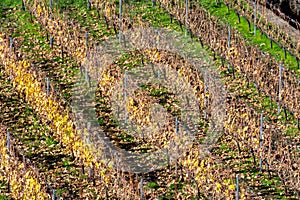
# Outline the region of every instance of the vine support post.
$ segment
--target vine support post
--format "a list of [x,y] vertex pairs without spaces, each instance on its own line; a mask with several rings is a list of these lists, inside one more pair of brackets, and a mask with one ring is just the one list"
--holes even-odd
[[[228,25],[228,55],[230,51],[231,36],[231,32],[230,29],[231,29],[230,25]],[[229,62],[227,66],[228,69],[228,73],[230,73],[230,66]]]
[[[124,101],[126,105],[126,103],[127,95],[127,73],[125,70],[124,74],[124,78],[123,83],[124,81],[123,85],[124,85],[123,87]],[[127,122],[127,117],[126,106],[125,104],[124,108],[125,108],[124,113],[124,126],[126,126]]]
[[160,70],[158,70],[157,75],[158,80],[160,80]]
[[88,43],[89,35],[87,30],[85,33],[86,47],[86,57],[88,57]]
[[91,130],[91,122],[87,122],[87,129],[86,142],[89,146],[90,143],[90,139],[89,134]]
[[154,0],[152,0],[152,7],[156,6],[156,1]]
[[90,85],[88,86],[91,87],[91,83],[89,73],[88,75],[88,71],[89,70],[85,69],[85,78],[86,82]]
[[282,64],[280,64],[279,69],[279,78],[278,93],[278,114],[280,114],[281,99],[281,95],[282,83]]
[[230,25],[228,25],[228,51],[230,48],[231,36],[230,29]]
[[236,200],[239,200],[239,174],[236,174],[236,192],[235,197],[236,195]]
[[[260,134],[259,147],[261,151],[262,149],[263,135],[263,114],[261,114],[260,119]],[[260,172],[262,172],[262,157],[260,154],[260,162],[259,166],[260,164],[259,168],[260,166]],[[262,155],[262,152],[261,153]]]
[[186,8],[185,23],[186,28],[185,31],[185,37],[187,37],[188,31],[188,6],[189,2],[190,1],[186,0],[186,6],[185,4]]
[[208,90],[207,85],[205,80],[207,80],[207,74],[205,70],[204,75],[204,101],[203,116],[205,121],[207,117],[206,108],[207,104],[206,106],[207,103],[206,100],[206,96],[207,90],[207,88]]
[[167,78],[166,69],[163,69],[163,76],[165,81],[167,81]]
[[[10,156],[11,142],[11,138],[10,133],[11,132],[7,131],[7,142],[8,156],[8,161],[10,160]],[[8,187],[7,185],[8,189],[8,193],[12,192],[10,190],[10,173],[8,176]],[[10,163],[9,161],[8,164]]]
[[52,200],[57,200],[57,198],[55,189],[52,189]]
[[257,14],[257,0],[256,0],[253,2],[254,6],[254,36],[256,36],[256,28]]
[[50,44],[51,50],[53,47],[53,37],[51,33],[50,35]]
[[171,168],[170,161],[169,149],[167,147],[166,152],[167,156],[166,154],[167,157],[167,165],[170,169]]
[[9,37],[9,43],[10,53],[10,57],[12,55],[13,43],[13,38],[11,37]]
[[87,10],[90,11],[91,9],[91,4],[89,0],[87,0]]
[[[178,135],[179,130],[178,121],[178,117],[176,117],[175,120],[175,130],[176,136],[179,142],[179,133]],[[175,168],[175,172],[177,178],[178,176],[178,162],[177,164],[178,160],[176,157]],[[178,154],[178,145],[176,142],[176,146],[177,152]]]
[[46,95],[49,96],[50,92],[50,82],[49,77],[46,77]]
[[52,9],[53,1],[51,0],[49,0],[49,5],[50,9]]
[[141,200],[144,200],[143,185],[143,178],[141,178],[140,181],[140,196]]
[[122,34],[122,0],[120,0],[119,3],[119,44],[121,44]]

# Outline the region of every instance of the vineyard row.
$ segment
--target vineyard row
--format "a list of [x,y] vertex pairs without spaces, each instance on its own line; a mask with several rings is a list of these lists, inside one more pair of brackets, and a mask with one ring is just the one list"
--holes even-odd
[[[296,118],[299,118],[300,87],[295,74],[288,70],[284,70],[280,73],[280,64],[269,56],[264,54],[255,46],[249,46],[245,40],[239,35],[237,31],[231,28],[230,33],[231,38],[228,44],[228,27],[222,24],[219,19],[210,16],[208,12],[199,7],[197,7],[189,10],[188,19],[188,26],[192,33],[198,37],[200,41],[210,47],[212,51],[217,53],[222,59],[226,59],[233,71],[240,70],[246,76],[247,80],[254,83],[269,95],[278,103],[282,103],[286,107],[292,112],[293,112]],[[185,24],[186,16],[185,8],[179,8],[167,1],[160,1],[161,5],[172,15],[176,17],[181,24]],[[279,94],[279,85],[283,85]]]
[[[117,17],[112,17],[112,15],[108,15],[107,18],[109,18],[109,17],[115,20],[113,21],[115,22],[119,21],[117,19]],[[111,5],[108,7],[107,8],[112,9],[113,7],[113,5]],[[255,119],[259,119],[259,115],[258,117]],[[256,134],[257,136],[260,134]],[[110,13],[113,11],[108,12]],[[109,9],[105,10],[107,11]],[[114,13],[116,13],[115,11]]]
[[[85,43],[83,42],[82,42],[83,44]],[[82,46],[83,46],[83,45],[82,44]]]
[[[233,186],[231,184],[230,189],[229,191],[233,192],[234,190]],[[220,184],[221,186],[221,182],[219,185],[216,186],[212,185],[211,187],[214,187],[212,188],[217,187],[221,187],[219,186]],[[230,181],[225,181],[224,184],[226,185],[227,184],[228,186],[229,182]],[[207,175],[207,176],[212,177],[213,177],[211,174],[210,176],[208,172]],[[66,120],[63,120],[61,118],[63,125],[65,121]],[[64,136],[63,132],[64,134],[64,130],[61,131]],[[57,120],[54,119],[53,121],[55,122]],[[209,173],[211,173],[215,170],[213,170]],[[57,109],[54,109],[54,113],[56,110]],[[62,136],[63,138],[65,137],[63,136]],[[220,189],[216,190],[219,191],[219,190]],[[50,118],[51,120],[51,117]],[[75,146],[76,148],[76,145]]]
[[[1,125],[0,134],[0,180],[5,181],[8,185],[8,192],[11,193],[13,198],[18,199],[47,199],[50,198],[42,184],[36,169],[37,168],[32,167],[28,161],[18,150],[14,148],[13,141],[9,133],[6,134],[3,127]],[[22,157],[24,161],[20,161],[20,157]]]
[[[286,31],[286,30],[280,28],[275,25],[270,23],[266,17],[263,14],[259,15],[257,13],[256,17],[257,16],[256,20],[254,23],[260,30],[263,33],[272,41],[273,40],[285,51],[285,55],[286,55],[286,51],[289,51],[296,59],[299,66],[299,57],[300,45],[299,41],[295,41],[291,39],[291,38]],[[254,9],[247,1],[238,1],[237,3],[233,1],[228,0],[230,1],[225,0],[224,2],[226,5],[231,7],[235,11],[238,16],[240,15],[244,16],[247,20],[250,25],[250,21],[253,21],[253,17]]]

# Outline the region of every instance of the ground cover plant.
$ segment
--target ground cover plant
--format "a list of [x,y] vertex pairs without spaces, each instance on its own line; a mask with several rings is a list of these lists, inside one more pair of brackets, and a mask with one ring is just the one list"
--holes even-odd
[[[27,172],[31,175],[20,175],[25,181],[16,182],[8,174],[15,174],[16,165],[10,165],[1,176],[1,194],[3,198],[26,199],[26,194],[32,198],[87,199],[232,199],[267,199],[299,199],[299,86],[295,60],[289,58],[272,56],[283,49],[260,49],[254,45],[259,44],[260,40],[249,42],[243,29],[232,28],[228,44],[228,30],[225,22],[210,13],[210,9],[220,9],[189,1],[189,9],[185,8],[185,2],[154,1],[122,2],[91,1],[3,1],[1,9],[1,82],[2,91],[1,112],[1,122],[4,126],[1,142],[5,158],[0,160],[3,167],[8,159],[33,167],[35,173]],[[153,171],[135,173],[118,166],[123,166],[114,155],[105,157],[104,147],[94,141],[97,136],[89,128],[88,122],[83,121],[85,129],[81,129],[71,106],[74,94],[72,90],[76,85],[78,78],[84,79],[87,85],[96,84],[98,89],[95,95],[95,108],[98,122],[107,143],[130,152],[152,153],[171,143],[184,128],[180,123],[185,108],[175,89],[157,82],[153,83],[146,82],[130,93],[126,81],[133,74],[141,73],[139,67],[154,64],[164,67],[149,69],[157,81],[172,77],[171,68],[177,78],[173,79],[174,85],[177,80],[183,86],[190,85],[197,100],[199,110],[195,137],[197,141],[188,147],[188,151],[180,157]],[[134,29],[131,42],[139,41],[138,28],[152,26],[177,31],[184,36],[181,43],[185,44],[184,34],[197,42],[197,51],[206,52],[205,57],[210,58],[211,73],[207,74],[196,68],[183,57],[169,51],[155,48],[138,48],[121,54],[111,63],[103,61],[103,71],[89,72],[87,60],[91,58],[99,45],[113,37],[123,41],[122,34]],[[120,114],[122,118],[142,127],[159,126],[159,120],[152,120],[152,116],[164,117],[168,123],[158,131],[141,131],[133,132],[120,126],[120,119],[114,115],[117,111],[115,102],[125,105],[125,115]],[[203,155],[203,142],[210,134],[211,122],[223,116],[215,111],[226,110],[221,126],[222,130],[219,137],[209,145],[208,154]],[[8,154],[9,140],[21,151],[16,156]],[[151,105],[157,105],[158,111],[167,110],[168,116],[154,115]],[[219,90],[209,78],[221,81],[223,89]],[[38,188],[32,193],[23,191],[25,187]],[[115,91],[129,96],[124,100],[117,95]],[[224,108],[217,103],[224,99]],[[280,67],[280,61],[286,64],[285,68]],[[169,45],[162,41],[160,45]],[[225,98],[216,101],[221,96]]]

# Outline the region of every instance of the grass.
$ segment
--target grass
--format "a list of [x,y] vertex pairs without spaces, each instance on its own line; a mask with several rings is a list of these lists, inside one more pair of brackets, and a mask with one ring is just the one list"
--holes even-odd
[[151,183],[148,183],[148,188],[153,189],[158,189],[160,187],[157,183],[153,182],[149,182]]
[[204,0],[200,4],[203,8],[207,9],[212,15],[222,19],[224,23],[236,28],[243,37],[248,40],[250,44],[258,46],[263,52],[267,52],[274,57],[278,61],[283,61],[285,66],[296,73],[299,79],[300,70],[298,67],[296,58],[288,52],[286,58],[284,51],[278,44],[273,42],[272,48],[269,38],[263,35],[259,29],[256,30],[256,36],[254,36],[254,26],[251,22],[250,32],[247,20],[241,16],[241,20],[238,24],[238,18],[233,9],[230,9],[229,14],[227,7],[224,3],[220,2],[217,7],[214,1]]
[[[22,7],[22,3],[21,2],[23,1],[9,0],[1,0],[0,3],[0,10],[5,9],[3,8],[13,7],[20,8]],[[0,12],[0,17],[2,13],[3,12]]]
[[10,199],[7,195],[3,194],[7,191],[8,184],[4,182],[1,180],[0,181],[0,200],[6,200]]

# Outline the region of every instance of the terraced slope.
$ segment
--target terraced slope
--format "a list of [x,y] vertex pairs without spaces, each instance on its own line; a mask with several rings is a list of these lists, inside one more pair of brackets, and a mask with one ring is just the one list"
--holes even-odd
[[[227,92],[226,96],[227,114],[224,133],[211,150],[211,155],[203,157],[199,153],[200,146],[195,144],[176,164],[150,173],[139,174],[123,173],[102,164],[100,168],[95,167],[98,163],[97,159],[90,159],[88,150],[76,147],[79,143],[73,143],[66,129],[62,129],[61,136],[51,121],[52,117],[46,116],[38,109],[32,109],[37,102],[28,99],[28,94],[23,94],[18,101],[25,102],[35,120],[40,121],[45,132],[29,134],[26,128],[31,126],[19,124],[22,133],[14,135],[22,142],[22,137],[34,138],[35,143],[20,142],[20,148],[25,150],[32,160],[38,163],[38,172],[52,177],[51,183],[56,190],[57,195],[63,198],[123,198],[133,197],[150,199],[159,198],[163,199],[208,198],[234,198],[236,188],[235,175],[240,173],[240,198],[297,198],[297,172],[299,136],[294,117],[289,112],[277,114],[276,105],[262,93],[257,92],[256,87],[242,73],[241,69],[237,67],[234,72],[227,74],[227,66],[221,64],[221,61],[216,59],[216,64]],[[6,12],[4,31],[13,35],[17,56],[26,55],[25,59],[39,67],[37,80],[41,82],[46,77],[51,77],[51,83],[57,90],[50,89],[50,97],[59,103],[57,111],[69,110],[70,90],[73,80],[72,75],[78,72],[87,49],[92,52],[93,46],[110,35],[118,33],[118,5],[91,1],[92,6],[89,12],[83,4],[77,3],[60,6],[59,10],[53,10],[54,21],[50,19],[45,4],[38,1],[36,5],[26,4],[32,11],[32,18],[19,10],[15,13]],[[200,99],[209,101],[213,94],[210,90],[203,92],[205,81],[202,74],[195,78],[196,71],[179,57],[168,52],[151,49],[147,51],[137,51],[122,55],[103,75],[106,79],[100,79],[99,119],[103,127],[110,126],[109,106],[109,90],[112,85],[124,76],[124,69],[128,70],[150,62],[154,62],[171,66],[199,88],[194,92]],[[124,23],[128,28],[137,26],[137,24],[151,25],[181,30],[177,23],[170,24],[168,13],[157,7],[151,7],[151,4],[138,3],[133,5],[123,5],[128,12],[123,15]],[[176,100],[172,95],[172,91],[167,91],[160,85],[147,85],[139,90],[140,94],[134,97],[135,103],[128,105],[134,120],[138,121],[143,115],[147,116],[147,107],[152,103],[145,100],[146,95],[158,102],[168,101],[171,115],[176,116]],[[164,136],[160,135],[155,141],[145,141],[132,137],[126,133],[117,134],[112,126],[105,133],[118,147],[134,150],[149,151],[158,144],[163,142]],[[199,119],[201,127],[196,137],[201,141],[206,133],[210,119],[211,105],[207,105],[208,120]],[[261,113],[265,115],[263,148],[259,149],[259,118]],[[49,154],[58,157],[51,165],[47,165],[49,156],[40,156]],[[28,87],[20,82],[8,83],[9,87]],[[7,69],[3,76],[5,80],[15,75]],[[50,33],[55,42],[51,49],[48,43]],[[66,122],[61,118],[58,123],[72,123],[71,113]],[[263,171],[259,172],[259,158],[263,158]],[[76,138],[81,142],[80,133],[73,131]],[[7,111],[8,104],[2,107],[8,115],[15,115]],[[145,106],[145,110],[132,112],[140,106]],[[47,87],[45,83],[40,83],[44,93]],[[64,101],[56,92],[61,92],[67,101]],[[7,123],[7,127],[15,127],[13,122]],[[47,20],[54,26],[44,26]],[[140,124],[149,123],[145,120],[140,120]],[[10,16],[18,15],[17,21]],[[173,126],[170,135],[175,134]],[[45,139],[44,145],[37,145]],[[4,54],[9,55],[9,47]],[[24,27],[30,25],[31,31]],[[90,37],[86,38],[86,29]],[[79,156],[87,152],[88,156]],[[28,49],[26,43],[33,47]],[[85,43],[88,38],[88,49]],[[12,106],[20,107],[19,103]],[[31,120],[26,117],[23,121]],[[55,137],[47,138],[50,134]],[[58,14],[64,12],[64,16]],[[27,68],[32,72],[33,68]]]

